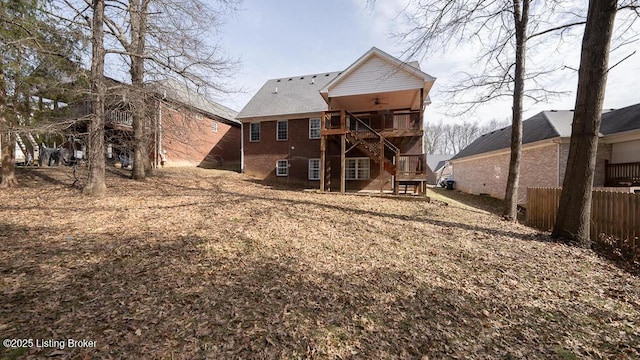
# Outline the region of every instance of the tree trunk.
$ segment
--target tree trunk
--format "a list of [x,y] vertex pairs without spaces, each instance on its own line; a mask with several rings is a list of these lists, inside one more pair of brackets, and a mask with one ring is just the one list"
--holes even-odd
[[104,0],[93,0],[92,39],[92,56],[91,73],[92,93],[93,97],[92,106],[93,114],[89,126],[88,152],[89,166],[89,178],[87,183],[82,192],[87,195],[103,195],[106,191],[105,172],[104,136],[105,114],[104,106],[105,102],[106,87],[104,81],[104,67],[105,51],[103,42],[104,38],[103,22],[105,5]]
[[132,173],[133,180],[144,180],[150,167],[147,137],[145,124],[147,111],[144,90],[144,61],[148,0],[136,0],[131,2],[130,6],[131,28],[131,66],[130,70],[132,85],[132,90],[134,93],[132,97],[133,113],[134,149],[134,159]]
[[6,188],[16,186],[17,182],[15,175],[15,139],[12,134],[8,129],[10,125],[7,113],[7,96],[3,62],[0,60],[0,127],[4,128],[0,134],[0,141],[2,160],[1,162],[2,166],[1,173],[0,188]]
[[508,176],[505,194],[505,208],[503,214],[503,219],[514,222],[517,221],[517,213],[520,163],[522,147],[522,128],[525,68],[528,17],[529,11],[529,0],[522,0],[522,9],[520,9],[520,1],[515,0],[514,3],[514,19],[516,34],[516,52],[514,76],[514,88],[512,108],[511,151]]
[[595,168],[602,109],[606,85],[610,44],[617,7],[617,0],[590,0],[589,7],[583,40],[578,85],[567,166],[555,225],[552,234],[552,238],[563,238],[575,242],[587,248],[591,244],[590,231],[591,197]]
[[15,139],[10,131],[3,131],[0,135],[1,150],[2,156],[2,162],[0,188],[7,188],[17,186],[17,181],[15,175]]

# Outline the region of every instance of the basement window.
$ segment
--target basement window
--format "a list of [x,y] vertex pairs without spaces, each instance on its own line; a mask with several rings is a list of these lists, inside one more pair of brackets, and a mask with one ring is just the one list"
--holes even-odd
[[349,158],[345,159],[345,174],[346,180],[368,180],[370,177],[370,158],[362,157],[364,158]]
[[320,159],[309,159],[308,164],[308,179],[311,180],[320,180]]
[[277,160],[276,167],[276,176],[288,176],[288,172],[289,164],[288,160]]

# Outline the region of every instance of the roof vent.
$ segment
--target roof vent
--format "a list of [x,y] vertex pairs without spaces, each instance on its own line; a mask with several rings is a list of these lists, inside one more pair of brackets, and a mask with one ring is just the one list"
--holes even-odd
[[327,77],[331,74],[325,74],[326,78]]
[[315,78],[312,78],[311,80],[311,84],[315,84]]
[[278,79],[277,81],[276,79],[276,82],[280,82],[281,80],[282,79]]
[[289,78],[288,81],[292,81],[292,78]]
[[304,79],[304,76],[303,76],[299,78],[302,79],[300,80]]
[[273,93],[273,94],[277,94],[278,93],[278,89],[276,86],[275,89]]

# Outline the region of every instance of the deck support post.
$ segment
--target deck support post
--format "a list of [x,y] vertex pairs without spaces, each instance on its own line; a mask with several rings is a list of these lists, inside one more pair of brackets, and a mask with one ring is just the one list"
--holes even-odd
[[399,187],[398,170],[400,154],[399,152],[396,152],[395,157],[396,171],[394,185],[393,193],[394,195],[398,195],[399,191]]
[[379,147],[380,145],[379,164],[379,174],[380,190],[380,194],[383,194],[384,178],[384,137],[380,136],[380,140]]
[[326,135],[322,135],[321,137],[320,152],[321,150],[320,157],[320,190],[321,192],[325,192],[326,161]]

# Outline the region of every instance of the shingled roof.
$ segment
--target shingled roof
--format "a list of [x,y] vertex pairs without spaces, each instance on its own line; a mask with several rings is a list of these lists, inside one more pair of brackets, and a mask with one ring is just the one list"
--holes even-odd
[[306,75],[281,78],[268,80],[237,116],[238,119],[295,114],[312,113],[326,111],[329,107],[318,91],[333,79],[341,73],[338,71]]
[[600,128],[600,132],[605,135],[611,135],[640,129],[640,104],[637,104],[629,106],[623,108],[607,112],[602,115],[602,123]]
[[240,122],[236,118],[237,112],[229,108],[215,102],[187,87],[186,84],[170,79],[166,79],[149,84],[153,90],[161,94],[166,95],[167,99],[177,102],[190,107],[198,111],[211,115],[231,124],[240,125]]
[[[570,136],[571,130],[571,123],[573,116],[573,111],[545,111],[535,115],[527,120],[523,121],[523,144],[531,143],[547,139]],[[481,136],[454,156],[451,160],[454,160],[510,147],[511,125],[504,128],[490,132]]]
[[[571,136],[571,124],[573,120],[573,111],[558,111],[552,110],[539,113],[523,122],[523,144],[526,144],[553,138],[567,138]],[[602,122],[600,130],[600,137],[640,129],[640,103],[620,109],[607,111],[602,116]],[[511,125],[504,128],[482,135],[452,158],[454,160],[502,149],[510,148]]]

